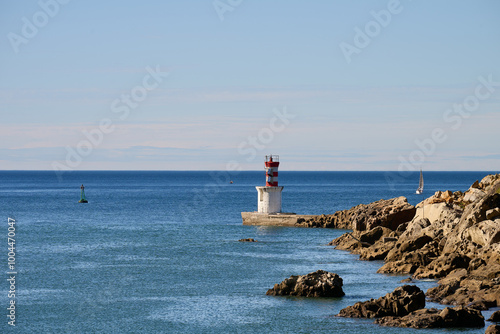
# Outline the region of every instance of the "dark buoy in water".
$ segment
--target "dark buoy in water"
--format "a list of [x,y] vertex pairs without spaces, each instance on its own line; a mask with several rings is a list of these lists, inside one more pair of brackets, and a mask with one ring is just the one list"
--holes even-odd
[[88,201],[85,196],[83,183],[80,188],[81,188],[81,197],[78,203],[88,203]]

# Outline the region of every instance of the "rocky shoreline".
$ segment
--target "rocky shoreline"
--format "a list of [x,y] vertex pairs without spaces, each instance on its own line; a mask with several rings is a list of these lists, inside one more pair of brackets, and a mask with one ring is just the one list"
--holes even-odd
[[[346,250],[359,255],[361,260],[384,260],[384,265],[377,271],[381,273],[407,274],[411,277],[405,281],[424,279],[438,279],[438,286],[428,290],[425,295],[429,300],[457,307],[440,310],[420,308],[404,314],[388,314],[376,321],[379,325],[424,328],[455,326],[463,326],[463,319],[468,319],[475,326],[485,324],[479,311],[500,306],[500,174],[486,176],[481,181],[477,181],[465,192],[439,191],[414,207],[408,203],[406,198],[400,197],[356,206],[348,210],[339,211],[331,215],[322,215],[298,221],[296,225],[302,227],[340,228],[354,230],[341,236],[330,243],[338,249]],[[357,304],[350,310],[342,310],[340,316],[344,315],[367,306]],[[488,328],[487,333],[495,333],[499,326],[493,325]]]
[[338,316],[356,318],[377,318],[375,323],[383,326],[421,328],[439,328],[462,327],[483,327],[485,323],[480,311],[475,309],[460,306],[453,308],[446,308],[443,310],[438,310],[434,308],[428,309],[424,308],[425,304],[425,295],[417,286],[409,285],[404,285],[376,300],[371,300],[357,303],[341,310]]

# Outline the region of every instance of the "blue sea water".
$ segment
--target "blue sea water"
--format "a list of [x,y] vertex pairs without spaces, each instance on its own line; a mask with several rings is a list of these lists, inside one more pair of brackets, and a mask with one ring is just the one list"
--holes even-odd
[[[263,172],[241,172],[230,175],[224,172],[122,171],[66,172],[61,180],[51,171],[0,171],[0,240],[4,254],[0,259],[4,279],[0,290],[1,332],[36,333],[410,333],[484,333],[484,329],[419,330],[378,327],[371,320],[334,317],[341,309],[356,302],[379,297],[394,290],[406,276],[376,274],[381,262],[358,261],[357,256],[327,246],[328,242],[342,234],[345,230],[242,226],[240,212],[257,210],[256,186],[264,183]],[[282,172],[279,181],[283,187],[283,211],[305,214],[331,213],[363,203],[405,195],[411,204],[417,204],[423,197],[414,193],[418,183],[418,173],[350,172]],[[319,269],[335,272],[344,279],[344,298],[315,299],[265,296],[265,291],[291,275],[308,273]],[[486,176],[489,172],[426,172],[424,196],[429,196],[438,190],[465,190],[476,180]],[[9,326],[7,316],[8,299],[7,237],[8,217],[16,218],[16,327]],[[85,185],[88,204],[78,204],[81,183]],[[437,283],[425,280],[416,284],[425,290]],[[255,238],[258,243],[240,243],[240,238]],[[428,307],[442,307],[428,302]]]

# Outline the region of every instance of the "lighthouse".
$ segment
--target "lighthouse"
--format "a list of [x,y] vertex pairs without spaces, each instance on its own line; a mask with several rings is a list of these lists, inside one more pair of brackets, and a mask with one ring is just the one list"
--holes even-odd
[[257,186],[256,188],[258,192],[258,213],[280,213],[281,211],[282,198],[281,194],[283,187],[278,185],[278,179],[279,155],[266,155],[265,158],[266,182],[266,186]]
[[278,185],[278,178],[279,156],[275,155],[265,156],[265,169],[266,181],[265,186],[257,186],[258,196],[258,211],[248,212],[241,212],[242,221],[244,225],[277,226],[286,226],[293,227],[298,226],[302,223],[317,216],[313,215],[299,215],[293,212],[283,213],[281,208],[282,204],[282,199],[281,195],[283,187]]

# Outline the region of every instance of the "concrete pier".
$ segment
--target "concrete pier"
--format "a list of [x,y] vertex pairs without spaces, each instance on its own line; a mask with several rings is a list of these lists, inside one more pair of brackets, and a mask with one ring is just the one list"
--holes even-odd
[[249,225],[272,226],[286,226],[295,227],[297,223],[311,218],[317,215],[298,215],[294,213],[270,213],[248,212],[241,212],[242,219],[243,221],[243,225]]

